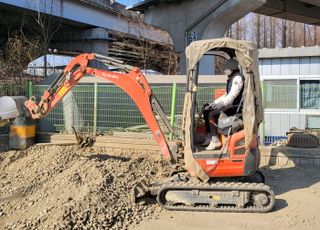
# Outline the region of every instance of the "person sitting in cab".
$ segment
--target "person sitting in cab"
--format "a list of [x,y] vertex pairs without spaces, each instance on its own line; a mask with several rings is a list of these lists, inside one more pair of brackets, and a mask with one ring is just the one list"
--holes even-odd
[[205,150],[211,150],[220,149],[222,145],[218,135],[216,124],[218,124],[218,119],[222,110],[227,116],[232,116],[238,113],[242,113],[242,98],[244,87],[244,77],[240,74],[239,63],[234,59],[229,59],[223,64],[223,68],[224,74],[228,76],[227,84],[226,89],[226,93],[217,99],[213,103],[205,105],[204,111],[204,115],[206,130],[206,140],[202,144],[202,146],[207,146]]

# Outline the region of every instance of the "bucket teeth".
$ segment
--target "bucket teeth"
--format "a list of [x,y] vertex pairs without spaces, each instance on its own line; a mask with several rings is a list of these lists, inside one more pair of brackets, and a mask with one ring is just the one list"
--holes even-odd
[[133,200],[136,203],[143,198],[152,196],[151,195],[151,192],[150,187],[151,187],[150,183],[143,179],[134,186],[132,190]]
[[76,137],[76,139],[79,147],[80,146],[81,148],[86,147],[92,147],[95,141],[95,137],[89,134],[89,136],[85,136],[84,134],[80,133],[77,132],[74,126],[71,126],[71,127],[73,130]]

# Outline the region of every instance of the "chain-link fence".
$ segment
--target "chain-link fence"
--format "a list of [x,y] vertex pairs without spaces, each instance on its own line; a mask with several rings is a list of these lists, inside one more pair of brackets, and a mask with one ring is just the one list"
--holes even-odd
[[[15,84],[9,84],[1,83],[0,86],[0,97],[5,96],[27,96],[28,94],[28,84],[19,85]],[[9,128],[6,124],[6,126],[0,127],[0,134],[5,134],[9,132]]]
[[[78,84],[72,90],[48,115],[49,116],[37,122],[37,128],[38,132],[71,132],[71,126],[75,127],[79,130],[101,133],[116,131],[148,131],[147,126],[138,109],[129,96],[119,88],[113,85],[101,84],[96,84]],[[301,81],[300,83],[295,80],[293,82],[272,80],[274,81],[265,81],[263,85],[265,114],[264,124],[261,126],[260,133],[264,138],[265,144],[269,144],[279,139],[285,138],[287,132],[290,128],[294,127],[302,129],[319,129],[320,123],[320,108],[319,104],[320,98],[320,84],[319,80],[313,81]],[[15,85],[0,85],[0,95],[22,95],[27,96],[33,94],[38,96],[38,100],[44,91],[48,86],[41,85],[31,88],[26,85],[21,86]],[[152,88],[154,93],[158,99],[168,117],[170,116],[173,89],[173,85],[153,85]],[[183,105],[185,90],[185,84],[178,84],[176,90],[176,103],[175,121],[174,126],[177,134],[180,134],[181,129]],[[203,85],[198,88],[197,101],[199,110],[204,103],[212,101],[215,90],[219,88],[224,88],[223,84],[213,86]],[[8,133],[8,127],[1,127],[0,133]]]
[[[118,131],[135,130],[136,127],[147,126],[137,107],[130,97],[118,87],[112,85],[102,84],[98,84],[95,89],[95,84],[89,84],[83,85],[81,84],[74,87],[58,105],[54,110],[50,112],[46,118],[39,121],[38,127],[38,131],[51,132],[66,132],[70,131],[71,126],[81,129],[93,132],[103,133],[116,130]],[[168,85],[166,86],[151,86],[154,94],[158,99],[168,117],[170,116],[172,98],[173,86]],[[176,118],[175,127],[179,133],[181,125],[181,119],[183,108],[183,104],[185,89],[185,85],[177,85],[176,106]],[[214,90],[220,86],[213,87],[203,87],[199,88],[198,101],[200,108],[205,102],[212,101]],[[38,86],[37,95],[40,96],[47,86]],[[97,106],[94,108],[95,100]],[[220,88],[224,86],[222,84]]]
[[[77,84],[48,115],[47,117],[39,121],[37,125],[37,131],[42,132],[67,132],[71,131],[71,126],[87,131],[102,133],[116,130],[120,131],[133,130],[137,127],[146,126],[146,124],[138,109],[135,104],[129,96],[119,88],[113,85],[103,84]],[[158,99],[168,117],[170,116],[173,89],[173,85],[163,85],[159,86],[152,86],[153,93]],[[181,126],[181,121],[185,88],[185,84],[178,84],[176,90],[176,98],[175,127],[178,133]],[[218,85],[214,87],[203,86],[199,88],[198,100],[199,109],[205,103],[212,100],[215,89],[225,87],[222,85]],[[29,95],[28,89],[27,85],[21,87],[15,86],[11,86],[10,90],[2,91],[2,95]],[[33,92],[37,97],[38,101],[48,86],[44,85],[40,85],[33,88]],[[5,127],[0,130],[1,133],[7,133],[9,128]],[[16,90],[19,87],[20,91]],[[95,102],[97,106],[94,106]]]
[[5,84],[1,83],[0,86],[0,96],[8,96],[6,95],[15,96],[27,96],[28,94],[28,84],[19,85],[15,84]]

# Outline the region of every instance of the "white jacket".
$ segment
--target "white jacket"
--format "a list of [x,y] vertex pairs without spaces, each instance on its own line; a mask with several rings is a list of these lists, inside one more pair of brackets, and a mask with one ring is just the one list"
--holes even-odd
[[223,102],[225,107],[227,108],[231,106],[235,98],[237,98],[237,97],[241,91],[242,87],[243,87],[244,83],[242,76],[238,75],[235,75],[232,80],[232,84],[230,92],[228,94],[226,93],[214,101],[215,105],[216,104],[220,102]]

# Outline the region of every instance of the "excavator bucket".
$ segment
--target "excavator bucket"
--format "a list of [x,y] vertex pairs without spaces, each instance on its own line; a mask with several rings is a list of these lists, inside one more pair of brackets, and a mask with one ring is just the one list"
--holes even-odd
[[82,148],[85,147],[92,147],[95,141],[95,136],[90,134],[90,131],[88,135],[84,135],[82,132],[76,131],[75,127],[73,126],[70,127],[73,129],[77,142],[78,146]]
[[143,179],[140,181],[133,187],[132,192],[132,198],[135,203],[137,203],[148,198],[151,198],[156,196],[159,189],[159,184],[152,184],[147,181],[144,179]]
[[5,123],[5,122],[18,117],[23,117],[27,115],[26,111],[24,108],[24,102],[27,101],[27,98],[22,96],[2,96],[4,97],[0,97],[0,123]]

